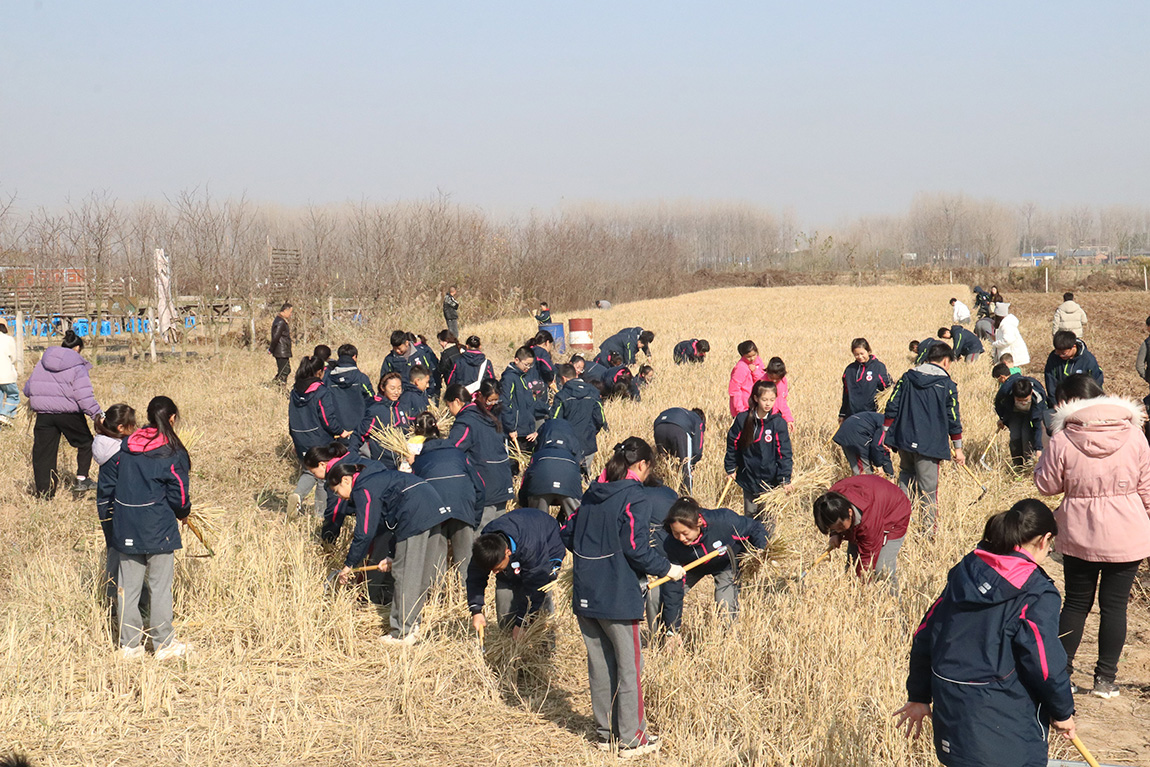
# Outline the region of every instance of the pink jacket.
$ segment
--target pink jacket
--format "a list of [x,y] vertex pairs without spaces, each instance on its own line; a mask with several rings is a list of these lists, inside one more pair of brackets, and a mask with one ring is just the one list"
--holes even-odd
[[1034,479],[1038,490],[1046,495],[1066,493],[1055,514],[1059,529],[1056,548],[1064,554],[1093,562],[1132,562],[1150,556],[1150,448],[1141,430],[1147,416],[1141,405],[1126,399],[1109,396],[1068,402],[1054,411],[1052,429],[1054,433],[1035,470]]
[[741,357],[732,370],[728,389],[730,410],[732,417],[736,417],[739,413],[749,409],[749,398],[754,384],[765,377],[765,367],[760,357],[756,356],[751,366]]
[[794,424],[794,418],[787,399],[789,388],[788,376],[784,376],[781,380],[776,383],[777,391],[777,399],[772,409],[772,413],[780,413],[789,426]]

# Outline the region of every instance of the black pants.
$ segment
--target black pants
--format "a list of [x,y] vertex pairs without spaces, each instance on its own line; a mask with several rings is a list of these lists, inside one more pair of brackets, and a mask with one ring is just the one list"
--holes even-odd
[[88,476],[91,465],[93,437],[90,431],[84,413],[38,413],[34,427],[32,459],[36,493],[40,497],[52,498],[56,492],[58,481],[57,462],[59,445],[61,434],[77,452],[77,476]]
[[277,365],[277,374],[273,380],[286,383],[290,370],[290,357],[275,357]]
[[655,425],[653,435],[656,446],[659,450],[666,453],[673,458],[682,460],[682,486],[683,494],[690,495],[693,491],[693,467],[701,460],[701,455],[691,455],[691,436],[683,429],[673,424],[663,424]]
[[1125,642],[1127,627],[1127,604],[1140,561],[1125,563],[1096,563],[1064,555],[1063,562],[1065,584],[1063,609],[1060,617],[1059,634],[1071,666],[1083,635],[1086,618],[1092,608],[1097,591],[1100,616],[1098,644],[1099,652],[1094,675],[1112,683],[1116,677],[1118,661]]

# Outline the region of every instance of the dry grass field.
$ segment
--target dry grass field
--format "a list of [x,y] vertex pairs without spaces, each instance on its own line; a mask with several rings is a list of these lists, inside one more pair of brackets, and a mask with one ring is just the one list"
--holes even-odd
[[[183,662],[115,660],[107,615],[97,596],[103,544],[92,500],[43,503],[29,499],[31,434],[24,427],[0,432],[0,448],[9,458],[0,475],[0,744],[20,748],[43,765],[280,764],[591,765],[616,761],[593,749],[584,649],[567,603],[551,621],[559,642],[550,655],[535,641],[513,649],[507,637],[489,636],[486,657],[470,633],[459,585],[445,587],[424,615],[425,640],[409,649],[380,644],[381,616],[356,587],[325,594],[324,581],[335,561],[324,558],[311,520],[286,520],[281,508],[298,471],[287,450],[285,396],[266,384],[274,372],[271,357],[238,350],[188,362],[99,367],[92,378],[102,405],[126,401],[142,412],[151,395],[170,394],[202,436],[192,452],[192,497],[198,502],[227,508],[214,538],[214,559],[193,541],[176,557],[176,630],[193,651]],[[928,740],[910,743],[894,729],[890,713],[902,704],[910,633],[952,566],[977,540],[986,516],[1035,491],[1002,468],[1006,437],[987,457],[1001,468],[975,471],[991,490],[978,505],[979,486],[950,466],[940,482],[940,535],[931,543],[912,529],[901,554],[899,595],[845,574],[840,553],[799,583],[797,577],[824,545],[809,517],[809,494],[795,494],[782,506],[779,530],[793,553],[745,586],[739,622],[727,628],[711,613],[709,593],[701,586],[688,599],[683,648],[647,650],[644,683],[650,722],[664,738],[663,752],[644,761],[669,765],[801,765],[841,767],[936,764]],[[865,336],[896,377],[908,367],[907,342],[949,324],[951,287],[725,289],[627,305],[594,314],[597,340],[632,324],[654,330],[656,379],[640,403],[609,404],[603,448],[632,433],[649,438],[655,415],[669,406],[704,407],[712,425],[696,490],[704,505],[715,503],[722,484],[722,442],[728,424],[725,386],[739,340],[755,339],[765,359],[778,354],[788,363],[796,419],[796,474],[847,470],[828,442],[834,428],[850,338]],[[1144,590],[1132,608],[1129,644],[1118,676],[1124,692],[1117,700],[1080,699],[1080,734],[1103,762],[1150,764],[1150,622]],[[1088,334],[1107,373],[1131,366],[1150,301],[1139,293],[1079,297],[1094,321]],[[995,437],[987,359],[954,367],[972,464]],[[535,326],[525,315],[464,329],[481,335],[498,371]],[[1014,296],[1038,371],[1048,351],[1052,296]],[[386,352],[388,324],[333,330],[324,341],[358,343],[362,368],[374,377]],[[677,367],[671,363],[671,345],[687,337],[708,338],[713,350],[705,365]],[[1122,374],[1112,392],[1143,396],[1132,375]],[[63,449],[61,469],[73,470],[71,450]],[[409,326],[430,336],[439,325]],[[1073,758],[1061,742],[1052,754]],[[1082,667],[1094,648],[1084,643]]]

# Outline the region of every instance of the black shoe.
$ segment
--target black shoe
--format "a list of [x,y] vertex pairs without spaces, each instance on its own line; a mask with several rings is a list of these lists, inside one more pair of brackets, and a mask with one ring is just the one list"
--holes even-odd
[[1096,676],[1094,679],[1094,686],[1091,691],[1094,695],[1104,699],[1108,699],[1118,697],[1120,693],[1119,687],[1112,681],[1108,681]]
[[81,495],[97,488],[97,483],[89,478],[86,478],[78,481],[71,487],[74,494]]

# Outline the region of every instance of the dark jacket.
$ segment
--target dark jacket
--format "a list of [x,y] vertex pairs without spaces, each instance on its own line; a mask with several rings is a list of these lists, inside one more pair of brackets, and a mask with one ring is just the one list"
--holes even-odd
[[1020,550],[1000,556],[978,548],[950,570],[945,589],[926,614],[913,639],[907,685],[909,701],[933,704],[934,740],[938,759],[949,767],[1043,767],[1047,764],[1049,720],[1063,721],[1074,714],[1066,655],[1058,636],[1060,596],[1048,575]]
[[951,337],[950,341],[956,358],[963,357],[977,353],[981,354],[986,350],[976,334],[960,325],[955,325],[951,327]]
[[912,511],[910,501],[898,486],[884,478],[873,475],[859,475],[845,478],[831,486],[830,490],[847,498],[857,511],[859,516],[841,537],[857,547],[858,559],[855,570],[859,576],[873,570],[883,547],[887,542],[905,538]]
[[311,378],[296,383],[289,395],[289,430],[297,456],[302,460],[303,454],[312,447],[329,444],[346,430],[337,416],[338,410],[330,389],[317,378]]
[[535,319],[539,325],[550,324],[552,323],[552,317],[549,309],[544,309],[535,314]]
[[506,445],[502,434],[497,431],[493,422],[479,412],[477,406],[472,403],[465,406],[456,416],[448,438],[451,444],[467,453],[468,458],[478,471],[484,485],[484,506],[501,506],[513,497],[513,480]]
[[97,511],[104,530],[106,543],[123,554],[146,555],[172,552],[182,547],[178,521],[187,517],[190,512],[189,478],[190,462],[186,452],[175,450],[154,427],[144,427],[123,440],[121,450],[101,467],[97,489]]
[[[513,602],[513,618],[516,625],[522,625],[526,616],[540,611],[545,604],[546,594],[538,589],[556,578],[565,556],[565,551],[558,522],[546,512],[532,508],[520,508],[503,514],[484,527],[480,534],[501,534],[512,554],[508,568],[495,576],[497,583],[511,589],[515,594],[526,595],[527,599]],[[469,609],[473,615],[482,612],[489,572],[485,571],[472,559],[466,575],[466,590]]]
[[439,356],[438,371],[439,379],[444,389],[448,378],[459,356],[462,352],[461,347],[453,344],[448,346],[443,349]]
[[[344,501],[334,492],[329,490],[326,494],[326,502],[324,515],[321,526],[321,539],[326,543],[335,543],[339,537],[345,518],[355,515],[353,500]],[[330,471],[336,466],[344,463],[353,464],[360,464],[382,470],[387,469],[395,470],[394,465],[388,466],[351,451],[330,461],[326,465],[326,470]]]
[[364,559],[374,538],[382,532],[381,524],[393,532],[395,541],[400,542],[425,532],[448,519],[459,519],[469,522],[462,514],[448,507],[430,483],[415,475],[377,465],[367,466],[355,477],[350,500],[357,516],[353,536],[345,562],[346,566],[355,567]]
[[428,410],[430,401],[427,392],[421,391],[413,384],[406,381],[403,386],[403,390],[397,402],[398,409],[404,418],[409,422],[414,420],[419,415]]
[[894,474],[889,452],[884,446],[883,434],[884,416],[876,412],[861,412],[848,417],[839,427],[832,439],[834,443],[842,447],[851,449],[866,457],[874,467],[881,468],[889,474]]
[[290,358],[292,355],[292,346],[289,322],[282,315],[277,314],[273,321],[271,329],[271,336],[268,350],[275,358]]
[[[767,489],[790,483],[793,465],[792,449],[787,424],[780,413],[771,413],[764,419],[760,419],[749,410],[738,414],[728,432],[724,468],[725,473],[736,473],[736,483],[747,493],[757,496]],[[737,442],[748,417],[755,419],[752,441],[744,450],[738,450]]]
[[[679,499],[678,494],[668,486],[660,484],[653,484],[643,486],[644,493],[650,505],[650,528],[652,532],[652,545],[656,545],[656,534],[664,531],[663,525],[672,505]],[[658,536],[658,546],[662,546],[662,536]]]
[[516,432],[521,438],[536,432],[535,421],[536,400],[527,381],[528,374],[516,367],[514,363],[509,363],[500,380],[500,402],[503,406],[501,421],[505,433]]
[[450,507],[455,518],[465,518],[466,523],[473,528],[479,525],[482,514],[484,487],[477,470],[469,461],[465,453],[443,438],[424,441],[421,451],[412,464],[412,472],[430,483],[445,503]]
[[597,381],[603,381],[607,368],[595,359],[585,360],[584,371],[580,377],[584,382]]
[[640,327],[634,327],[623,329],[606,339],[600,346],[596,361],[604,365],[609,364],[609,353],[614,352],[621,354],[624,366],[636,363],[637,354],[641,349],[647,358],[651,357],[649,349],[646,344],[641,344],[639,337],[644,329]]
[[411,358],[397,353],[393,350],[387,354],[381,366],[380,378],[389,373],[399,373],[404,383],[410,382],[410,368],[413,363]]
[[573,379],[566,382],[556,393],[553,405],[552,418],[565,420],[570,423],[579,441],[581,450],[584,456],[596,454],[597,450],[597,434],[607,426],[601,398],[595,387],[583,380]]
[[483,378],[495,380],[495,376],[492,365],[482,351],[464,349],[458,356],[451,371],[444,382],[445,386],[450,384],[457,383],[467,386],[480,381],[480,372],[483,371]]
[[686,565],[718,548],[726,547],[727,553],[692,569],[688,575],[688,582],[694,582],[705,575],[711,575],[733,567],[737,571],[738,557],[746,551],[748,543],[758,549],[764,549],[768,543],[767,530],[759,520],[747,517],[725,508],[713,509],[700,509],[701,529],[699,538],[692,545],[684,545],[671,535],[666,536],[663,548],[668,560],[675,564]]
[[429,371],[430,381],[428,393],[431,397],[438,398],[441,388],[442,379],[439,370],[439,359],[428,345],[420,343],[415,343],[409,361],[411,366],[418,364],[424,366]]
[[324,377],[324,383],[329,388],[339,422],[350,426],[361,423],[368,406],[375,394],[373,387],[368,376],[359,370],[353,358],[340,356],[334,366],[329,367]]
[[92,365],[73,349],[56,346],[47,348],[23,387],[31,411],[38,413],[85,413],[94,419],[103,413],[95,397],[89,374]]
[[580,509],[569,517],[561,532],[564,544],[574,555],[572,608],[577,616],[622,621],[638,620],[643,617],[645,601],[640,585],[646,574],[662,577],[670,571],[670,564],[662,554],[651,547],[649,536],[650,515],[649,504],[641,484],[632,478],[614,482],[594,482],[584,494]]
[[373,397],[366,410],[363,418],[355,429],[349,440],[349,449],[356,454],[366,442],[370,456],[374,460],[395,464],[396,456],[382,447],[379,442],[371,437],[371,432],[376,429],[381,429],[391,426],[403,428],[409,423],[400,408],[400,399],[394,402],[380,394]]
[[459,300],[449,294],[445,294],[443,302],[443,315],[446,321],[458,320],[459,316]]
[[531,346],[536,359],[535,368],[538,375],[545,385],[550,386],[555,380],[555,374],[552,356],[548,350],[541,346]]
[[[683,434],[681,438],[673,441],[677,448],[673,455],[678,458],[685,459],[690,457],[692,465],[696,463],[702,458],[705,432],[702,419],[695,413],[684,408],[675,407],[665,410],[657,416],[654,422],[654,430],[658,432],[671,426]],[[662,443],[657,436],[656,441]]]
[[569,449],[556,445],[545,447],[537,447],[531,457],[531,461],[525,472],[522,482],[523,489],[528,497],[545,496],[551,494],[563,497],[579,499],[582,495],[582,477],[576,457]]
[[577,462],[582,463],[586,456],[583,450],[582,442],[576,433],[571,423],[563,419],[556,419],[552,418],[545,421],[539,428],[535,445],[537,450],[547,447],[562,447],[573,454]]
[[884,420],[885,436],[882,444],[892,449],[901,449],[939,460],[949,460],[951,454],[948,439],[953,442],[956,448],[961,448],[962,432],[957,387],[944,368],[934,363],[927,363],[907,371],[898,382],[885,408]]
[[705,353],[699,352],[697,347],[698,339],[689,339],[679,342],[673,349],[673,359],[676,364],[695,363],[705,361]]
[[927,355],[930,348],[935,345],[944,342],[940,339],[937,339],[932,337],[928,337],[919,343],[914,360],[914,365],[921,365],[926,363]]
[[1059,384],[1071,375],[1076,374],[1088,374],[1102,387],[1104,380],[1104,376],[1094,355],[1088,350],[1084,341],[1080,339],[1076,342],[1076,351],[1075,356],[1068,360],[1063,360],[1053,351],[1049,354],[1044,371],[1046,390],[1053,398]]
[[1035,450],[1042,450],[1042,435],[1045,430],[1046,414],[1051,404],[1042,385],[1037,379],[1019,374],[1012,374],[1001,384],[995,395],[994,408],[999,419],[1006,425],[1017,414],[1012,389],[1016,381],[1026,377],[1031,383],[1032,389],[1031,404],[1025,414],[1032,429],[1031,448]]

